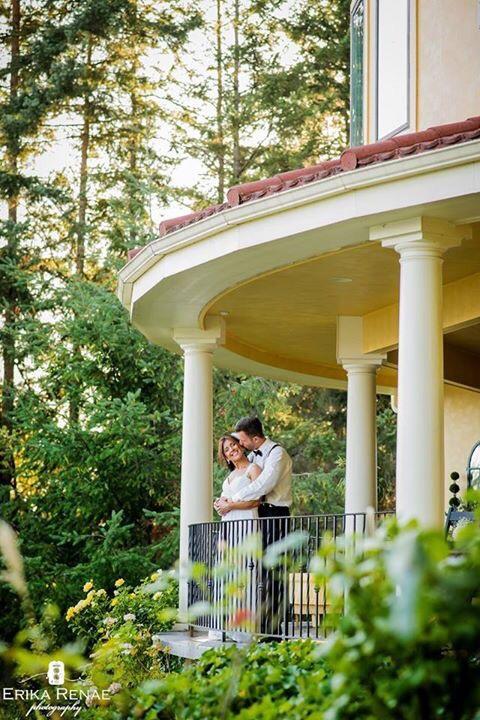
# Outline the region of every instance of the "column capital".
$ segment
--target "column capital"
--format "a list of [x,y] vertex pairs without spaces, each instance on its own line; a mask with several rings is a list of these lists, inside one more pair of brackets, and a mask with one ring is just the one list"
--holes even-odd
[[395,221],[371,227],[369,235],[371,241],[380,242],[383,247],[395,249],[402,257],[441,257],[445,251],[452,247],[459,246],[464,239],[470,238],[472,233],[471,226],[465,225],[457,226],[446,220],[438,218],[421,216],[416,216],[403,220]]
[[375,374],[385,358],[385,356],[374,355],[372,356],[365,356],[349,358],[339,358],[339,361],[342,365],[345,371],[349,374]]
[[376,372],[378,368],[386,358],[386,354],[367,354],[363,352],[363,318],[360,316],[339,316],[337,319],[337,362],[342,365],[345,370],[350,373],[361,373]]
[[225,322],[223,318],[219,317],[207,318],[205,329],[184,327],[174,328],[172,336],[174,341],[181,347],[184,353],[201,352],[213,352],[216,348],[224,343],[225,337]]

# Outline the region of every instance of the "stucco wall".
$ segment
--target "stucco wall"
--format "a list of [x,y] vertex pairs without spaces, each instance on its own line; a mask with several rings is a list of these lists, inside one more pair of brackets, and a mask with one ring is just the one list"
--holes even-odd
[[[411,0],[410,53],[410,127],[403,132],[418,131],[432,126],[461,120],[480,114],[480,33],[477,0]],[[376,141],[375,122],[376,20],[376,0],[366,0],[365,45],[365,103],[364,142]]]
[[423,129],[433,125],[451,122],[480,114],[480,32],[477,11],[477,0],[418,0],[417,17],[418,39],[418,57],[417,70],[418,76],[417,99],[417,129]]
[[448,487],[450,483],[449,476],[452,471],[458,471],[460,475],[462,491],[466,484],[466,476],[465,469],[469,453],[474,443],[480,440],[480,393],[471,391],[451,385],[445,385],[444,397],[445,401],[445,500],[447,505],[449,496]]

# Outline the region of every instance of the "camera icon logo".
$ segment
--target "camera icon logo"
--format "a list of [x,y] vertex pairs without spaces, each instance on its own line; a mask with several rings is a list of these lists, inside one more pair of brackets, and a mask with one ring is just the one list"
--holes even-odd
[[47,678],[50,685],[63,685],[65,678],[65,670],[63,661],[50,661],[48,669]]

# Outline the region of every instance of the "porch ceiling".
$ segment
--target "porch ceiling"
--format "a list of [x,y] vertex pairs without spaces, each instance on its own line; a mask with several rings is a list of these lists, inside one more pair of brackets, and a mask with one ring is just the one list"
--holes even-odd
[[398,296],[399,270],[398,257],[375,244],[366,244],[350,250],[335,252],[292,267],[288,267],[248,282],[218,298],[209,309],[208,315],[219,315],[227,312],[227,346],[230,341],[240,342],[246,347],[259,348],[273,355],[314,364],[336,365],[336,319],[338,315],[363,315],[379,307],[395,302]]
[[[337,251],[295,266],[290,266],[244,283],[220,296],[209,307],[206,316],[226,315],[226,347],[254,359],[266,354],[272,364],[294,366],[336,366],[336,318],[340,315],[363,315],[398,301],[399,267],[398,257],[394,251],[387,251],[379,245],[370,243],[342,251]],[[446,284],[480,271],[480,223],[473,226],[473,238],[457,248],[453,248],[446,254],[444,264],[444,280]],[[480,325],[474,325],[452,333],[446,336],[448,343],[480,355]],[[378,379],[388,386],[396,380],[393,373],[386,373]]]
[[[220,315],[226,318],[226,345],[215,352],[215,364],[233,369],[281,379],[323,385],[343,386],[345,375],[336,362],[336,319],[338,315],[365,315],[398,302],[399,266],[397,254],[369,241],[369,227],[423,214],[473,226],[473,237],[445,254],[444,283],[450,283],[480,271],[480,141],[370,166],[281,193],[280,197],[270,196],[221,212],[150,243],[120,272],[119,295],[130,312],[133,324],[153,342],[179,352],[172,335],[175,328],[204,327],[209,318]],[[395,369],[381,368],[378,383],[386,389],[396,384]],[[480,352],[480,344],[472,338],[468,352]],[[470,342],[465,328],[463,342]]]

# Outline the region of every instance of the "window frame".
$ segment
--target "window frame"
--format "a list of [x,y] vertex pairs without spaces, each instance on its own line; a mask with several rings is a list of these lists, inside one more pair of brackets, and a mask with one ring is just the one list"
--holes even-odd
[[[364,144],[365,138],[366,105],[365,88],[365,44],[366,22],[366,0],[354,0],[350,9],[350,123],[349,136],[350,146]],[[361,102],[361,113],[360,142],[353,143],[353,126],[352,119],[353,97],[353,71],[353,24],[355,15],[360,7],[363,13],[362,24],[362,53]]]
[[406,66],[406,121],[402,124],[381,137],[379,135],[379,36],[380,4],[381,0],[375,0],[375,83],[374,106],[375,136],[375,141],[378,142],[391,138],[410,127],[411,123],[411,72],[412,66],[411,57],[412,13],[412,4],[411,0],[404,0],[407,4],[407,11]]

